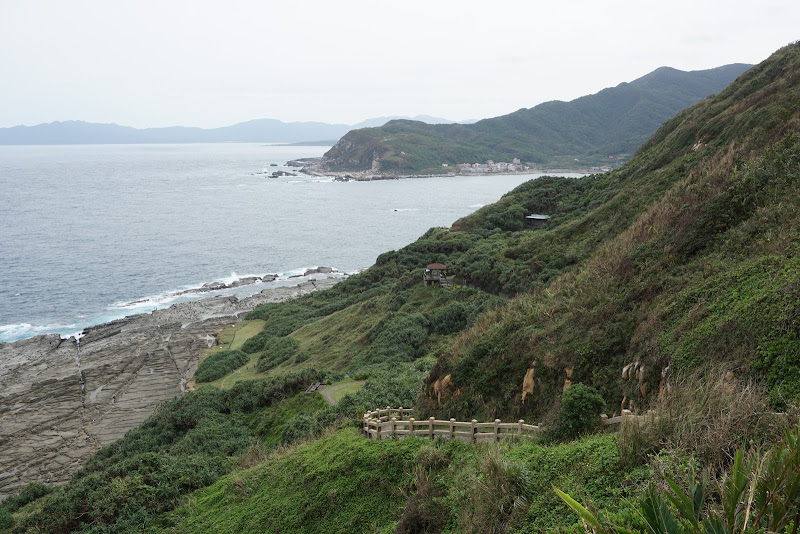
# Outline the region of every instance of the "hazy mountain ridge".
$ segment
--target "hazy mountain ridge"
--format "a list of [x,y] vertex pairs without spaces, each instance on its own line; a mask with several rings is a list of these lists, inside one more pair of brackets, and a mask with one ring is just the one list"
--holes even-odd
[[471,125],[433,125],[404,121],[392,121],[380,128],[350,131],[324,156],[328,166],[335,170],[357,170],[376,169],[381,171],[418,172],[442,171],[441,164],[476,163],[490,159],[510,161],[515,158],[532,164],[549,165],[561,158],[578,158],[594,163],[600,158],[610,155],[630,154],[666,120],[682,109],[722,89],[751,66],[743,64],[733,64],[708,70],[686,72],[667,67],[660,68],[636,80],[567,102],[552,101],[496,118],[484,119]]
[[[115,144],[138,143],[207,143],[232,142],[298,143],[337,139],[352,129],[380,126],[391,120],[403,118],[395,116],[372,118],[353,125],[314,122],[285,122],[275,119],[256,119],[228,126],[209,129],[179,126],[140,129],[111,123],[93,123],[82,121],[60,121],[32,126],[18,126],[0,129],[0,145],[53,144]],[[413,119],[433,123],[452,123],[446,119],[421,115]]]

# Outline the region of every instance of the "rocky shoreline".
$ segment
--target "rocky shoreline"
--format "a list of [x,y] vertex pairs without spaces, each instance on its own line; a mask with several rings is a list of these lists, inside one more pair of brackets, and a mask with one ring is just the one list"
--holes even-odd
[[260,304],[287,300],[335,285],[342,277],[306,281],[293,287],[271,288],[241,300],[234,296],[205,298],[197,301],[178,303],[168,308],[131,316],[85,329],[82,337],[63,339],[57,334],[45,335],[0,345],[0,499],[15,492],[29,482],[63,483],[99,448],[116,440],[146,419],[161,402],[181,394],[196,370],[201,354],[214,344],[218,332]]

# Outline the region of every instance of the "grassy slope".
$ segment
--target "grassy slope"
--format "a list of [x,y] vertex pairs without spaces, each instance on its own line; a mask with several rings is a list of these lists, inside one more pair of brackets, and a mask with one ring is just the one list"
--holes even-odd
[[[589,187],[586,198],[603,200],[554,229],[531,238],[530,243],[567,240],[581,243],[584,259],[544,290],[521,296],[471,329],[442,356],[427,383],[451,374],[454,394],[439,406],[423,395],[419,402],[433,413],[516,416],[528,413],[546,414],[566,379],[597,385],[611,405],[633,401],[639,406],[657,390],[665,367],[686,368],[721,359],[737,366],[737,373],[766,376],[776,405],[798,398],[800,357],[797,325],[800,279],[798,274],[800,150],[796,132],[800,130],[800,46],[795,43],[749,71],[725,91],[685,111],[666,123],[624,169],[602,177]],[[531,368],[537,384],[525,405],[521,401],[523,379]],[[623,366],[638,361],[642,377],[621,379]],[[477,223],[468,218],[461,227]],[[699,141],[706,146],[693,151]]]
[[374,157],[380,157],[382,171],[397,172],[443,172],[442,163],[482,162],[488,159],[511,161],[514,157],[530,163],[549,164],[559,157],[569,156],[568,161],[580,155],[582,166],[599,164],[608,154],[629,155],[668,118],[687,106],[723,88],[746,69],[747,65],[731,65],[715,69],[688,73],[666,68],[659,69],[637,80],[568,102],[547,102],[530,109],[523,109],[504,116],[480,121],[472,125],[431,125],[407,120],[393,121],[379,128],[368,128],[351,131],[326,154],[336,168],[344,170],[370,169]]
[[[621,488],[624,484],[633,489],[650,475],[646,468],[627,473],[620,469],[612,436],[596,436],[565,445],[543,447],[527,442],[507,443],[499,447],[466,445],[459,442],[436,444],[422,440],[385,441],[377,442],[364,439],[353,428],[345,428],[315,441],[275,455],[269,462],[244,472],[233,474],[196,493],[176,514],[180,521],[176,532],[393,532],[399,520],[411,524],[436,524],[446,532],[467,532],[475,528],[489,528],[489,521],[514,527],[517,532],[551,532],[555,527],[578,523],[550,489],[555,484],[603,506],[616,505],[626,493]],[[422,489],[426,497],[413,495]],[[497,512],[505,505],[507,514]]]
[[[308,315],[305,319],[293,323],[289,335],[298,345],[292,357],[264,372],[259,376],[276,376],[294,369],[311,368],[358,374],[374,366],[382,367],[400,362],[409,362],[430,353],[435,356],[447,338],[473,320],[485,308],[499,304],[501,299],[467,288],[442,289],[422,286],[417,276],[412,276],[407,286],[402,279],[378,286],[378,291],[348,306],[323,306],[323,310],[331,312],[318,314],[313,311],[313,301],[299,300],[293,317]],[[258,309],[251,315],[266,318],[264,333],[274,332],[276,327],[287,320],[281,308],[267,307]],[[445,329],[438,313],[445,307],[456,304],[461,312],[451,328]],[[361,275],[346,281],[359,288],[349,293],[365,295],[361,287],[370,283],[368,277]],[[308,358],[297,361],[300,354]],[[333,295],[329,300],[336,301],[337,297]]]

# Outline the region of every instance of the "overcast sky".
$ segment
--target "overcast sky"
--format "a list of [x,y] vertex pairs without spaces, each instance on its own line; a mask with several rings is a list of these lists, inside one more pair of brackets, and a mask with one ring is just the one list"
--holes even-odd
[[569,100],[637,78],[663,65],[691,71],[733,63],[759,63],[779,48],[800,38],[800,3],[796,0],[706,0],[504,1],[347,1],[259,0],[253,1],[151,0],[0,0],[0,127],[65,120],[111,122],[138,127],[182,125],[214,128],[256,118],[352,124],[374,116],[426,114],[456,120],[497,116],[550,100]]

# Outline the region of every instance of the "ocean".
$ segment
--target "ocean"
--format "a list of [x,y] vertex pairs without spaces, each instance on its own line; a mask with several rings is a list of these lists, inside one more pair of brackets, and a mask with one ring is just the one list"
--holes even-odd
[[[264,172],[293,171],[283,165],[290,159],[321,156],[328,148],[234,143],[228,144],[82,145],[0,146],[0,276],[0,343],[47,333],[74,335],[89,326],[180,302],[222,294],[248,295],[277,285],[294,285],[308,278],[293,277],[319,265],[350,273],[371,265],[380,253],[403,247],[433,226],[447,226],[481,206],[498,200],[506,191],[538,175],[473,176],[342,183],[326,178],[304,176],[271,178]],[[278,280],[208,293],[182,293],[214,281],[230,283],[240,278],[277,273]]]

